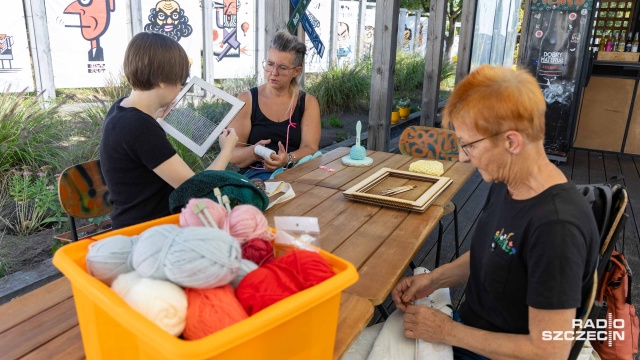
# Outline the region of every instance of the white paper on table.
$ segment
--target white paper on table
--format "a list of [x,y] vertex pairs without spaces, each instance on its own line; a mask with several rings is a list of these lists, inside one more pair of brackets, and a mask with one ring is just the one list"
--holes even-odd
[[285,193],[282,196],[274,198],[269,198],[270,201],[267,210],[276,204],[285,202],[295,197],[295,193],[291,185],[288,183],[280,181],[275,182],[265,182],[265,191],[268,196],[277,194],[273,192],[281,185],[279,184],[284,184],[279,192]]

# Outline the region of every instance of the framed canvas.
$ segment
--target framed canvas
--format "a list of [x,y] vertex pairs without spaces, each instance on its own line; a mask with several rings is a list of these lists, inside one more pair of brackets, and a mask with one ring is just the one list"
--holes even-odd
[[425,211],[437,197],[441,193],[453,182],[449,177],[440,177],[387,168],[383,168],[364,180],[343,192],[344,196],[349,199],[385,206],[421,212]]
[[158,121],[165,131],[196,154],[202,157],[245,104],[240,100],[197,77],[193,77],[182,89],[166,116]]

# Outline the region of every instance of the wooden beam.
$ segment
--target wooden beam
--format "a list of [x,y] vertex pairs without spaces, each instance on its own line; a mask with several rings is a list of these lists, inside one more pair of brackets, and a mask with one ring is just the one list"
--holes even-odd
[[443,44],[445,25],[445,13],[447,4],[447,0],[432,0],[430,6],[430,14],[428,24],[425,61],[425,67],[423,87],[422,110],[420,121],[420,125],[425,126],[434,126],[438,110],[440,79],[444,44]]
[[390,126],[390,120],[393,96],[393,80],[395,71],[399,8],[399,0],[376,0],[376,7],[374,41],[374,48],[372,62],[372,73],[370,97],[369,118],[367,148],[371,150],[385,151],[389,150]]
[[270,1],[265,8],[265,19],[264,28],[265,38],[264,49],[267,51],[272,40],[275,35],[279,30],[283,30],[288,31],[286,26],[290,15],[290,4],[289,0],[279,0],[277,1]]
[[461,18],[460,21],[462,25],[460,30],[458,52],[458,56],[455,82],[456,84],[469,74],[472,54],[473,34],[475,26],[475,19],[477,3],[477,0],[464,0],[462,6]]
[[203,79],[211,84],[213,84],[215,80],[214,75],[214,69],[215,65],[214,60],[214,54],[213,43],[210,36],[205,34],[212,34],[213,30],[213,24],[214,14],[213,3],[209,1],[204,1],[203,4],[202,21],[203,31],[205,36],[203,36],[203,68],[204,72],[202,75]]
[[29,42],[31,53],[37,92],[43,92],[43,99],[52,100],[56,98],[51,52],[44,0],[26,0],[24,3],[30,41]]

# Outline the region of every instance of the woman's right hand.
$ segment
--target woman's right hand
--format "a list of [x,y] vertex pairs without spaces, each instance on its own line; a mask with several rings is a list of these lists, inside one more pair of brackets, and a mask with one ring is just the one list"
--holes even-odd
[[255,150],[255,146],[262,145],[260,146],[265,146],[271,142],[270,138],[265,140],[261,140],[259,141],[251,147],[252,149],[253,156],[255,161],[261,162],[265,159],[264,158],[256,154],[255,153],[254,148]]
[[238,136],[233,128],[229,128],[222,131],[220,135],[218,140],[220,147],[221,150],[228,149],[230,150],[234,148],[238,140]]
[[432,273],[428,273],[402,278],[396,285],[392,291],[392,297],[396,306],[396,308],[404,312],[406,309],[407,305],[412,303],[416,300],[427,296],[434,292],[437,288],[433,282],[433,277]]

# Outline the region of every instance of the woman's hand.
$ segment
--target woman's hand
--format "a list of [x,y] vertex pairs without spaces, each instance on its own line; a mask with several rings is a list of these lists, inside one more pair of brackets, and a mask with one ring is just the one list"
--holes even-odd
[[161,108],[159,108],[156,112],[154,116],[157,119],[164,119],[169,112],[173,107],[175,104],[177,99],[174,99],[168,106]]
[[404,312],[406,311],[408,305],[412,304],[413,301],[427,296],[434,292],[437,289],[433,283],[433,277],[432,273],[427,273],[404,278],[403,278],[398,282],[392,291],[392,297],[396,306],[396,308]]
[[229,128],[231,129],[227,129],[223,130],[219,137],[218,141],[220,146],[221,151],[226,150],[224,149],[232,150],[235,146],[238,140],[238,136],[233,128]]
[[447,342],[447,338],[450,331],[453,320],[448,316],[442,312],[436,309],[421,305],[407,305],[405,313],[403,316],[404,324],[404,335],[409,338],[418,339],[433,342]]
[[286,166],[289,160],[288,155],[284,147],[281,142],[278,142],[279,150],[277,154],[272,154],[270,159],[263,159],[264,168],[269,171],[274,171],[279,168]]

